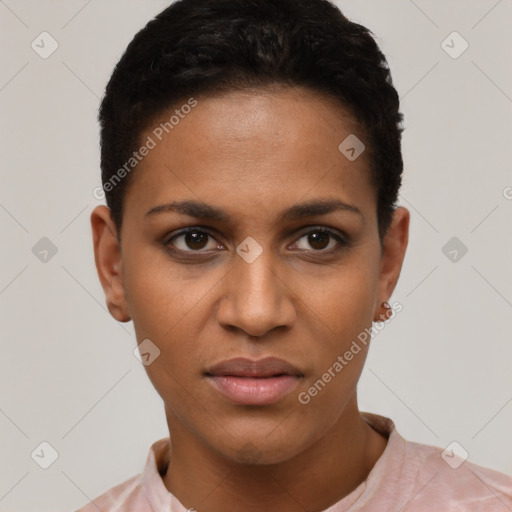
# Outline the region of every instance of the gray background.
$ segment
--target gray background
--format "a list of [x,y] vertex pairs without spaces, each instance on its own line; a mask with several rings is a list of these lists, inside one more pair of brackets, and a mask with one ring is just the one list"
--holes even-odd
[[[162,402],[132,352],[136,345],[131,324],[119,324],[108,315],[93,261],[89,213],[100,201],[93,196],[94,188],[100,185],[97,110],[102,92],[117,60],[137,30],[169,3],[164,1],[90,0],[42,1],[0,0],[0,39],[1,171],[0,220],[2,231],[0,283],[2,345],[0,411],[0,510],[71,510],[142,470],[151,443],[167,434]],[[512,1],[355,0],[338,2],[345,14],[372,29],[388,59],[402,102],[406,128],[403,141],[405,179],[400,202],[412,212],[410,243],[401,278],[392,300],[402,302],[404,309],[374,340],[359,388],[361,409],[392,417],[404,438],[444,447],[455,440],[468,451],[470,461],[512,474],[511,300],[511,101]],[[57,460],[45,471],[29,455],[45,440],[59,453]],[[49,32],[60,47],[44,60],[30,46],[43,30]],[[440,45],[455,30],[469,43],[469,48],[455,60]],[[58,249],[42,260],[46,236]],[[447,39],[453,51],[461,50],[460,40]],[[455,246],[443,247],[456,236]],[[462,256],[461,243],[469,250]]]

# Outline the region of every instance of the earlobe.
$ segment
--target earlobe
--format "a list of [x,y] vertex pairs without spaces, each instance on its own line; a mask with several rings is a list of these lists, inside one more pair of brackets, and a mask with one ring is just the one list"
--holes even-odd
[[384,237],[379,280],[377,303],[374,314],[374,321],[382,321],[383,314],[387,317],[390,308],[383,308],[383,302],[388,301],[392,294],[395,288],[399,278],[408,243],[410,212],[404,207],[397,207],[394,212],[392,222],[386,236]]
[[100,282],[104,291],[107,307],[112,316],[117,320],[121,322],[126,322],[131,319],[125,293],[122,270],[122,261],[121,252],[118,240],[116,227],[111,217],[110,210],[107,206],[102,205],[95,208],[91,214],[91,223],[95,262]]

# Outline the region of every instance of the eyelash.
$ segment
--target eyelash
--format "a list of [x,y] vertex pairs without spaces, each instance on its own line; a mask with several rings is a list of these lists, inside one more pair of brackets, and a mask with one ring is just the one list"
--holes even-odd
[[[170,243],[176,239],[189,233],[196,233],[205,234],[209,237],[216,239],[209,231],[199,226],[195,226],[184,229],[170,237],[166,237],[163,243],[166,250],[174,254],[182,255],[185,257],[195,257],[202,254],[210,255],[212,251],[194,250],[184,251],[180,249],[173,248]],[[309,254],[332,254],[345,248],[349,248],[351,245],[350,241],[333,230],[322,226],[314,227],[307,231],[302,233],[297,239],[297,241],[313,233],[318,233],[327,234],[338,242],[339,246],[329,250],[301,250]]]

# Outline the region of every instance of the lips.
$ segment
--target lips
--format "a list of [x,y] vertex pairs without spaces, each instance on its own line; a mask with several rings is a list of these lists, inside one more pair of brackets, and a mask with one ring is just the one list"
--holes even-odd
[[297,386],[303,376],[299,369],[286,361],[271,356],[257,361],[244,358],[236,358],[222,362],[208,369],[205,374],[216,390],[232,402],[241,405],[267,405],[277,402],[283,398]]
[[289,375],[302,376],[301,372],[295,367],[284,360],[273,357],[269,357],[256,361],[244,358],[237,358],[221,362],[205,372],[209,375],[218,376],[250,377],[257,378],[264,378],[285,375]]

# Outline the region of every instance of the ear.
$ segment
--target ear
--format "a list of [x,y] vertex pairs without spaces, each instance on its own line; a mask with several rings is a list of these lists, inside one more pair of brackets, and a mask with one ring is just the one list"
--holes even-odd
[[383,244],[377,297],[378,302],[375,306],[374,321],[383,321],[387,316],[387,311],[383,309],[382,302],[388,301],[391,296],[398,281],[408,243],[410,213],[405,207],[397,207],[394,212],[391,224],[388,231],[383,240]]
[[117,230],[111,216],[110,209],[106,206],[102,205],[95,208],[91,214],[91,222],[96,269],[104,292],[108,309],[111,315],[120,322],[126,322],[131,319],[125,293],[122,271],[122,258],[120,245],[118,241]]

